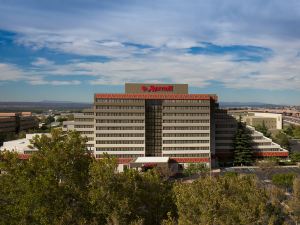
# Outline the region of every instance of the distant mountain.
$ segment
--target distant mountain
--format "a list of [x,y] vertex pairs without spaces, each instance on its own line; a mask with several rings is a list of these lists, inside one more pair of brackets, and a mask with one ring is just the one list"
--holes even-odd
[[272,108],[276,107],[280,107],[282,105],[273,104],[258,102],[220,102],[220,107],[224,108],[233,107],[256,107],[260,108],[265,107]]
[[0,102],[0,112],[7,112],[22,111],[41,112],[51,110],[62,110],[69,111],[67,110],[75,111],[79,111],[85,108],[89,108],[92,107],[92,103],[80,103],[64,101],[43,101],[39,102]]
[[73,103],[75,102],[69,101],[63,101],[49,100],[42,100],[44,101],[40,101],[40,103]]

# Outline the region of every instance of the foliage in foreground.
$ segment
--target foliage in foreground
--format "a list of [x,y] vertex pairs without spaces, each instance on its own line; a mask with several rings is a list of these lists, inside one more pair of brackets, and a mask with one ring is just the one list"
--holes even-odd
[[281,223],[280,210],[276,206],[270,203],[269,197],[264,189],[259,186],[258,182],[254,177],[248,176],[223,176],[225,177],[213,178],[202,178],[191,184],[179,184],[175,186],[176,203],[178,210],[179,219],[178,220],[179,224],[189,225],[198,224],[216,225],[220,224],[224,225],[241,224],[266,224]]
[[0,178],[0,224],[88,224],[129,224],[133,223],[158,224],[167,217],[168,212],[174,213],[175,206],[173,202],[172,185],[161,179],[159,175],[154,171],[142,174],[132,170],[122,173],[116,173],[116,163],[114,159],[95,160],[86,149],[85,140],[76,132],[71,132],[65,135],[59,130],[52,130],[52,137],[43,136],[33,139],[33,145],[40,150],[27,161],[19,160],[16,154],[8,152],[1,154],[1,168],[2,174]]
[[100,160],[95,160],[85,148],[85,140],[76,131],[65,134],[58,130],[52,130],[52,137],[43,136],[33,139],[33,145],[40,150],[27,161],[19,160],[17,155],[8,152],[1,154],[1,169],[2,173],[0,177],[0,224],[6,224],[13,225],[18,224],[57,225],[61,224],[122,225],[132,224],[139,225],[162,224],[166,225],[185,224],[212,224],[216,225],[249,224],[281,224],[281,211],[272,202],[266,190],[260,187],[257,180],[253,177],[233,175],[216,178],[204,177],[191,184],[174,183],[168,182],[164,179],[154,170],[144,173],[140,173],[133,170],[128,170],[123,173],[116,173],[116,160],[107,156]]

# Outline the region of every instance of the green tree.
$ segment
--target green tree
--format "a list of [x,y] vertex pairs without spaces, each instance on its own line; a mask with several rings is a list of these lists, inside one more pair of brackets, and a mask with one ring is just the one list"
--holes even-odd
[[285,133],[290,136],[293,136],[293,130],[295,129],[295,125],[289,124],[288,126],[284,128],[284,133]]
[[260,132],[266,137],[271,138],[272,134],[271,136],[271,133],[265,124],[264,119],[262,123],[263,124],[260,124],[256,126],[255,127],[256,130]]
[[123,173],[116,173],[116,163],[114,159],[108,157],[93,163],[90,171],[91,179],[89,197],[92,207],[91,207],[94,220],[98,222],[98,224],[131,224],[143,220],[143,225],[160,224],[163,220],[167,218],[167,213],[170,212],[175,213],[175,207],[172,192],[172,184],[162,180],[159,173],[155,170],[151,170],[144,173],[140,173],[135,170],[127,170]]
[[281,219],[281,211],[276,206],[271,204],[269,200],[269,197],[265,189],[261,188],[257,179],[252,176],[225,176],[223,177],[204,177],[190,184],[177,184],[174,189],[178,211],[178,225],[185,225],[203,224],[208,225],[232,225],[237,224],[241,225],[256,224],[267,224],[271,221],[279,223]]
[[55,118],[52,116],[48,116],[45,120],[45,124],[47,125],[53,123],[51,122],[55,122]]
[[290,155],[290,157],[293,163],[294,162],[300,162],[300,152],[292,152]]
[[88,177],[90,164],[92,160],[85,146],[85,141],[78,132],[71,132],[64,136],[61,130],[56,129],[51,132],[51,138],[45,135],[37,136],[33,139],[32,143],[39,151],[33,154],[29,160],[19,160],[17,156],[13,153],[6,152],[1,155],[2,159],[1,170],[6,172],[1,176],[0,183],[0,196],[1,206],[6,209],[1,211],[0,218],[5,218],[0,224],[87,224],[89,217],[89,210],[90,206],[87,200],[89,180]]
[[244,123],[243,124],[240,120],[237,125],[237,129],[235,135],[233,139],[234,157],[234,164],[237,165],[249,165],[253,163],[253,152],[252,145],[253,145],[251,133],[247,128]]
[[292,187],[293,183],[293,181],[296,176],[294,173],[286,173],[284,174],[276,174],[272,176],[272,180],[273,184],[274,184],[281,187],[288,188]]
[[293,213],[294,217],[297,222],[300,222],[300,178],[298,177],[294,179],[293,184],[293,193],[292,198],[290,202],[290,205],[293,211]]
[[62,123],[62,122],[67,120],[67,118],[65,117],[59,116],[61,117],[58,117],[56,121]]
[[183,170],[184,175],[189,176],[196,174],[207,174],[209,171],[209,169],[205,164],[201,163],[191,163],[187,166],[188,167]]
[[288,150],[289,152],[291,148],[288,136],[284,133],[282,132],[278,132],[280,133],[277,133],[274,139],[274,143],[275,142],[281,146],[282,147]]
[[296,138],[300,139],[300,126],[295,126],[293,131],[293,135],[295,139]]

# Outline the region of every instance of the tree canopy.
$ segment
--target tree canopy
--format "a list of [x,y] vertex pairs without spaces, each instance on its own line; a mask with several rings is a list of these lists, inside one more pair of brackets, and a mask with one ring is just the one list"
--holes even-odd
[[249,165],[253,163],[253,142],[251,134],[251,131],[247,128],[245,124],[240,121],[239,121],[237,125],[237,129],[233,139],[234,157],[234,164],[237,165]]

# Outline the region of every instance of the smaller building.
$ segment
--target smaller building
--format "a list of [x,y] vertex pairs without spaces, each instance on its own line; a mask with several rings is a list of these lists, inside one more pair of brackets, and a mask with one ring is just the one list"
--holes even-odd
[[72,121],[63,121],[63,125],[62,129],[64,132],[69,131],[73,131],[74,129],[75,121],[74,120]]
[[38,121],[34,115],[33,117],[31,112],[20,112],[16,113],[0,113],[0,133],[18,133],[21,131],[38,128]]
[[[33,153],[34,152],[38,151],[37,149],[30,147],[31,145],[30,140],[32,140],[34,136],[39,135],[37,136],[43,135],[40,133],[36,133],[32,134],[26,134],[26,137],[22,139],[20,139],[4,142],[2,147],[0,147],[0,151],[4,151],[5,150],[18,153],[21,157],[25,155],[29,155]],[[44,135],[50,135],[48,133]]]
[[263,124],[264,123],[266,127],[270,130],[281,130],[283,126],[282,114],[272,113],[252,112],[246,112],[248,111],[243,112],[237,111],[239,112],[233,111],[229,111],[229,114],[233,115],[236,119],[240,119],[238,118],[241,117],[242,121],[246,123],[247,125],[255,127]]

